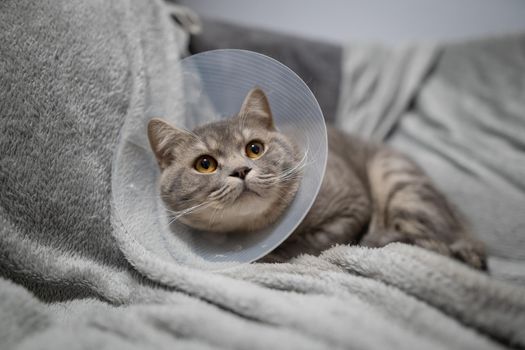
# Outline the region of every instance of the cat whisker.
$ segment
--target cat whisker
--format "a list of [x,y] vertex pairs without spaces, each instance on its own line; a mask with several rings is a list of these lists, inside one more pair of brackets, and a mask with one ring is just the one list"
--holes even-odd
[[216,199],[222,197],[224,193],[228,188],[228,186],[226,185],[224,185],[217,190],[213,192],[209,195],[209,199],[214,200],[218,200]]
[[[174,222],[182,217],[191,213],[199,209],[205,208],[215,203],[220,203],[225,196],[229,193],[226,190],[229,188],[227,186],[223,186],[218,190],[216,192],[213,196],[209,196],[208,200],[204,202],[179,211],[175,211],[167,209],[168,212],[174,216],[169,222],[169,226]],[[216,212],[220,209],[216,208],[213,215],[214,217]]]
[[219,204],[225,204],[225,202],[231,202],[231,200],[226,200],[226,196],[227,198],[231,192],[232,191],[229,191],[225,193],[219,198],[216,198],[214,201]]
[[276,184],[282,183],[287,181],[294,180],[299,178],[301,174],[301,169],[298,169],[292,173],[288,174],[285,176],[280,176],[265,180],[260,182],[261,185],[270,187]]
[[303,168],[303,167],[311,164],[314,162],[308,163],[306,162],[308,151],[309,150],[307,150],[301,159],[291,168],[287,169],[284,171],[279,175],[278,175],[271,173],[259,175],[258,178],[263,179],[269,178],[273,178],[277,176],[282,176],[295,171],[295,170],[299,168]]
[[303,156],[295,166],[291,168],[276,176],[268,177],[259,177],[262,183],[266,184],[271,185],[284,182],[290,180],[295,179],[299,176],[301,171],[307,166],[311,165],[314,162],[307,162],[308,148]]
[[174,213],[177,213],[172,220],[169,221],[168,225],[170,225],[180,218],[181,217],[189,214],[200,208],[207,206],[211,204],[211,202],[207,201],[202,203],[191,207]]
[[215,209],[210,217],[210,219],[208,223],[208,226],[210,229],[215,221],[216,216],[217,212],[219,209],[220,208],[215,208]]

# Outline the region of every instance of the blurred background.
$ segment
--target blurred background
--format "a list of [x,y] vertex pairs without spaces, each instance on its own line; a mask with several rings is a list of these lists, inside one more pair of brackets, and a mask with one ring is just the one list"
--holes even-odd
[[351,40],[378,41],[388,43],[401,43],[409,41],[432,40],[457,40],[519,32],[525,30],[525,0],[444,0],[440,1],[430,0],[407,0],[399,1],[377,0],[368,1],[356,0],[331,0],[327,1],[315,0],[272,0],[258,1],[228,0],[181,0],[177,2],[192,8],[201,16],[232,23],[276,31],[339,44]]

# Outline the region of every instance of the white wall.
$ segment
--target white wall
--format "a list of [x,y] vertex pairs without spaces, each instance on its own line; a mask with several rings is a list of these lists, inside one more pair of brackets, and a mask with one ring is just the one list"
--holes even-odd
[[525,31],[525,0],[519,0],[355,0],[240,0],[180,0],[180,2],[194,9],[198,13],[211,18],[223,19],[233,22],[341,43],[351,39],[371,40],[395,43],[399,42],[440,39],[450,40],[521,31]]

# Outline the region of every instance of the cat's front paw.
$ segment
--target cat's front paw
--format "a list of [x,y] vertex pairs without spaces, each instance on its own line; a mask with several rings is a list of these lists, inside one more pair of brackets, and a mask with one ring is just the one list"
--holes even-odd
[[487,257],[484,245],[477,241],[469,239],[462,239],[457,241],[450,245],[450,249],[453,257],[464,262],[473,267],[482,270],[488,270]]
[[359,245],[370,247],[382,247],[388,244],[396,242],[404,243],[418,246],[422,248],[430,250],[440,254],[454,258],[474,268],[481,270],[487,270],[487,262],[486,253],[483,244],[471,238],[462,238],[450,244],[444,242],[430,237],[417,237],[413,235],[394,231],[381,233],[375,232],[371,232],[364,236]]

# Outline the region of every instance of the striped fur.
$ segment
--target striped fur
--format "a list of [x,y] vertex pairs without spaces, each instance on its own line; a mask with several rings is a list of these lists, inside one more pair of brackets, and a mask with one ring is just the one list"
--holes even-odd
[[382,145],[371,144],[329,127],[329,155],[326,173],[319,195],[305,220],[294,234],[280,247],[269,256],[265,261],[282,261],[303,253],[317,254],[335,244],[360,244],[372,247],[380,247],[392,242],[402,242],[419,246],[462,261],[475,268],[486,269],[486,257],[484,246],[472,236],[457,209],[453,207],[418,165],[404,155]]

